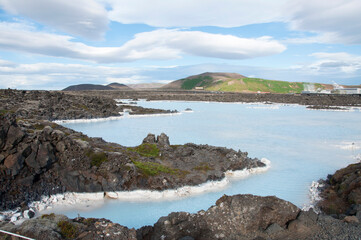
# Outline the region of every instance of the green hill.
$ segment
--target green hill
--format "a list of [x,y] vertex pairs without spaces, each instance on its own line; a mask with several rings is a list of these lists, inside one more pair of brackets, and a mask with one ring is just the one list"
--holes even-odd
[[[281,81],[269,80],[257,78],[249,78],[239,74],[235,73],[205,73],[201,74],[192,76],[172,82],[163,87],[164,88],[191,90],[196,88],[202,88],[209,91],[236,92],[259,92],[282,93],[301,93],[304,89],[304,85],[307,83],[299,82],[293,82]],[[313,84],[315,88],[325,89],[327,85],[317,84]]]
[[236,92],[261,92],[282,93],[301,93],[304,89],[304,84],[299,82],[292,82],[280,81],[268,80],[257,78],[245,78],[241,79],[232,79],[216,83],[212,85],[207,87],[206,89],[212,91]]

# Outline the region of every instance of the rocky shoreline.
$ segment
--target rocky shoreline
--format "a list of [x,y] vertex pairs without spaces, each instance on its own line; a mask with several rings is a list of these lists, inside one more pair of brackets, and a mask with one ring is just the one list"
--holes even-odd
[[[139,90],[135,91],[107,91],[106,95],[111,98],[134,99],[146,99],[150,101],[159,100],[184,101],[194,101],[217,102],[233,102],[256,103],[267,103],[296,104],[310,106],[314,109],[331,109],[337,107],[344,109],[341,107],[361,107],[361,95],[321,94],[278,94],[262,93],[258,94],[252,93],[242,93],[220,92],[194,91],[178,90]],[[94,96],[105,95],[102,91],[83,91],[76,93],[88,96]]]
[[225,148],[191,144],[179,145],[171,145],[167,136],[163,134],[157,137],[150,133],[138,147],[126,147],[113,143],[108,143],[99,138],[90,138],[83,134],[44,120],[17,119],[15,114],[0,115],[0,179],[0,210],[6,210],[20,207],[25,211],[30,202],[39,201],[42,196],[48,196],[68,192],[105,192],[128,191],[141,189],[146,190],[159,190],[175,189],[185,186],[195,186],[210,181],[218,181],[224,179],[227,171],[234,171],[266,166],[263,162],[257,159],[248,158],[247,153]]
[[202,210],[196,213],[176,212],[171,213],[167,216],[161,218],[152,226],[145,226],[139,229],[130,229],[105,219],[85,218],[79,217],[74,219],[70,219],[62,215],[47,214],[37,218],[28,220],[19,226],[11,223],[0,222],[0,228],[5,231],[14,232],[37,239],[47,239],[51,240],[64,239],[143,239],[150,240],[163,239],[167,240],[178,239],[187,240],[198,239],[202,240],[209,239],[237,239],[241,240],[252,239],[344,239],[358,240],[361,235],[361,224],[357,219],[350,217],[345,217],[343,221],[324,214],[316,214],[313,210],[303,211],[291,203],[272,196],[264,197],[249,195],[239,195],[229,196],[223,195],[216,203],[207,210]]
[[[35,201],[40,201],[42,197],[71,192],[100,193],[104,196],[113,198],[117,191],[146,190],[162,190],[177,189],[184,186],[196,186],[206,182],[224,180],[227,172],[267,167],[262,160],[248,158],[247,153],[225,148],[191,144],[179,145],[171,145],[168,138],[164,133],[157,137],[150,133],[139,146],[129,148],[113,143],[106,142],[100,138],[90,138],[83,134],[61,126],[51,121],[65,119],[85,119],[113,117],[134,106],[116,105],[115,98],[162,100],[214,101],[231,102],[272,102],[293,103],[331,108],[329,106],[360,106],[360,96],[301,96],[254,94],[234,94],[174,92],[157,92],[115,91],[106,97],[98,96],[99,92],[83,93],[84,95],[67,94],[59,92],[0,90],[0,175],[0,211],[15,209],[10,219],[4,215],[0,216],[0,229],[20,234],[37,239],[233,239],[358,239],[361,234],[361,206],[359,201],[361,188],[361,164],[355,164],[340,170],[323,182],[324,187],[320,188],[322,200],[317,205],[324,213],[317,214],[311,210],[303,211],[289,202],[273,197],[261,197],[249,195],[224,196],[206,211],[202,210],[193,214],[181,212],[173,213],[161,218],[152,226],[145,226],[137,230],[128,228],[104,219],[80,218],[70,219],[64,216],[51,214],[33,218],[36,212],[29,204]],[[132,109],[134,114],[172,113],[172,111],[145,109],[136,107]],[[20,225],[15,225],[8,220],[16,221],[20,217],[31,218]]]
[[129,114],[152,114],[175,113],[176,111],[172,110],[154,109],[144,108],[139,106],[129,105],[119,105],[113,98],[105,97],[101,93],[100,96],[84,95],[75,95],[57,91],[24,91],[8,89],[6,90],[0,89],[0,114],[10,113],[15,114],[18,119],[28,119],[47,120],[51,121],[58,120],[81,119],[88,119],[103,118],[119,116],[127,109],[129,110]]

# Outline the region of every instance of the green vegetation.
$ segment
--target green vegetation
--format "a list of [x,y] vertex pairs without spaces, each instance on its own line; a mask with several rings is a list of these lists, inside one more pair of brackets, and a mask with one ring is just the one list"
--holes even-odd
[[41,217],[41,219],[54,219],[55,218],[55,214],[53,213],[49,213],[51,214],[43,214]]
[[181,86],[182,89],[190,90],[195,88],[197,86],[202,87],[206,87],[212,84],[213,78],[209,76],[200,76],[196,78],[186,79],[184,79],[184,81]]
[[129,148],[126,150],[130,151],[135,152],[141,155],[141,156],[148,157],[158,157],[159,155],[159,150],[156,144],[155,144],[144,143],[136,147],[132,148]]
[[60,229],[60,231],[61,235],[67,239],[75,239],[77,235],[77,227],[69,222],[67,221],[59,221],[57,225]]
[[46,127],[44,126],[46,125],[42,124],[39,123],[32,126],[37,130],[42,130]]
[[97,219],[93,218],[88,218],[84,219],[83,223],[87,225],[91,225],[97,222]]
[[0,116],[3,116],[7,114],[8,112],[8,110],[2,109],[0,111]]
[[91,162],[91,166],[95,166],[100,167],[100,165],[104,162],[109,160],[104,152],[96,152],[96,153],[91,150],[86,153],[86,155],[90,158]]
[[83,136],[79,138],[77,138],[75,139],[81,140],[87,142],[91,141],[89,140],[91,139],[87,136]]
[[77,104],[77,105],[74,106],[81,109],[82,109],[86,111],[89,111],[89,108],[85,105],[81,104]]
[[321,89],[321,90],[325,89],[325,85],[324,87],[323,85],[318,83],[314,83],[315,89]]
[[207,164],[209,163],[204,162],[199,165],[193,168],[194,170],[208,172],[206,171],[213,170],[215,169],[213,168],[212,168]]
[[215,91],[234,92],[256,92],[260,91],[260,92],[283,93],[301,93],[304,89],[303,83],[297,82],[276,81],[272,80],[268,80],[256,78],[244,78],[242,79],[232,79],[220,82],[210,86],[207,90]]
[[162,173],[173,174],[180,175],[188,173],[179,169],[174,169],[157,163],[151,162],[147,162],[133,161],[134,165],[141,171],[143,175],[148,176],[154,176],[158,175]]

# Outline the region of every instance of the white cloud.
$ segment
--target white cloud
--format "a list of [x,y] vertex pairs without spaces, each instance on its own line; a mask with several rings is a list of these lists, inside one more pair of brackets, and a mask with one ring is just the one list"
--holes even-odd
[[170,1],[160,0],[102,0],[110,5],[112,9],[110,10],[109,15],[111,20],[120,22],[125,24],[136,23],[144,23],[152,26],[161,27],[184,27],[207,26],[234,27],[263,22],[283,21],[284,17],[278,11],[288,0],[244,0],[240,1],[228,0],[218,1],[220,0],[174,0]]
[[[106,83],[106,79],[111,77],[116,78],[127,77],[136,75],[139,70],[134,68],[118,67],[111,67],[77,64],[44,63],[28,64],[16,64],[8,61],[0,60],[0,88],[8,88],[35,89],[49,89],[49,85],[54,89],[61,89],[73,84],[88,83],[101,84]],[[2,64],[4,62],[7,64]]]
[[359,74],[359,71],[361,71],[361,56],[353,55],[343,52],[331,53],[321,52],[317,52],[310,55],[320,60],[313,63],[296,66],[295,65],[294,69],[302,69],[310,73],[318,75],[323,74],[330,75],[335,74],[348,75],[348,77]]
[[0,6],[5,10],[16,15],[25,16],[43,24],[76,36],[80,36],[92,39],[100,39],[107,30],[108,21],[107,12],[103,5],[94,0],[76,0],[76,1],[60,0],[0,0]]
[[108,3],[111,8],[109,12],[109,18],[114,21],[126,24],[135,23],[142,23],[157,27],[194,27],[203,26],[236,27],[252,24],[275,22],[282,22],[289,23],[293,30],[317,33],[317,37],[303,39],[298,39],[299,43],[313,42],[332,43],[361,44],[361,0],[340,0],[318,1],[294,0],[244,0],[240,1],[228,0],[221,1],[215,0],[175,0],[171,1],[157,0],[153,1],[145,0],[99,0],[99,1]]
[[138,75],[130,75],[132,76],[122,77],[107,77],[106,79],[106,83],[111,84],[109,83],[113,83],[130,84],[135,84],[140,83],[147,82],[148,79],[149,81],[149,77]]
[[[335,66],[330,70],[321,70],[327,66],[321,64],[327,62],[320,62],[287,69],[279,69],[260,67],[236,65],[220,64],[205,64],[184,66],[180,66],[172,68],[143,68],[145,67],[137,68],[111,67],[77,64],[42,63],[32,64],[17,64],[0,59],[0,88],[37,89],[50,89],[59,90],[71,85],[84,83],[105,84],[116,82],[127,84],[141,83],[160,82],[166,83],[170,81],[179,79],[204,72],[236,72],[246,76],[255,76],[267,79],[291,81],[298,81],[331,83],[335,81],[340,84],[360,84],[360,80],[361,68],[360,70],[361,61],[359,56],[354,56],[341,53],[335,53],[330,55],[327,53],[317,53],[313,56],[320,58],[320,61],[324,59],[342,59],[347,62],[354,61],[358,61],[359,66],[355,72],[351,72],[343,71]],[[5,62],[5,66],[1,64]]]
[[315,1],[293,0],[286,5],[287,11],[290,17],[291,28],[295,30],[314,32],[319,34],[319,36],[312,38],[307,38],[304,40],[312,42],[331,43],[361,44],[361,1],[357,0],[341,0]]
[[165,60],[169,59],[180,58],[183,54],[187,54],[206,57],[229,59],[244,59],[272,55],[283,51],[287,48],[278,42],[267,37],[252,39],[241,38],[229,35],[214,34],[196,31],[187,31],[162,29],[149,32],[137,33],[135,37],[119,47],[94,47],[78,42],[74,42],[72,38],[68,36],[32,31],[26,26],[22,28],[19,24],[3,23],[0,23],[0,48],[7,50],[20,51],[58,57],[66,57],[103,63],[118,62],[128,62],[143,59]]

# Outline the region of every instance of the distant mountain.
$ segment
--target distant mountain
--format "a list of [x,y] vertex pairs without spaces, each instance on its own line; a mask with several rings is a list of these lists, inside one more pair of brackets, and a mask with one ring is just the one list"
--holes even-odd
[[129,84],[128,86],[134,89],[153,89],[160,88],[166,85],[167,84],[159,83],[140,83],[138,84]]
[[72,85],[62,90],[63,91],[79,91],[96,90],[116,90],[113,88],[108,86],[93,84],[81,84],[77,85]]
[[259,92],[282,93],[300,93],[305,90],[311,89],[332,90],[334,85],[316,83],[294,82],[281,81],[261,79],[262,78],[251,78],[235,73],[213,73],[207,72],[201,74],[192,76],[171,82],[162,88],[167,89],[185,89],[183,90],[201,89],[209,91],[232,92],[246,92],[252,93]]
[[114,89],[123,90],[128,90],[132,89],[128,86],[127,85],[114,82],[115,83],[111,83],[106,86],[110,87]]
[[162,87],[162,88],[169,89],[181,89],[190,90],[195,88],[196,87],[202,87],[206,88],[208,86],[212,85],[216,82],[219,81],[223,81],[229,79],[238,79],[245,78],[245,76],[235,73],[226,73],[218,72],[214,73],[208,72],[203,73],[198,75],[195,75],[182,79],[174,81]]
[[98,90],[130,90],[132,89],[123,84],[115,83],[111,83],[106,86],[102,85],[94,84],[84,84],[72,85],[62,90],[63,91],[79,91]]

